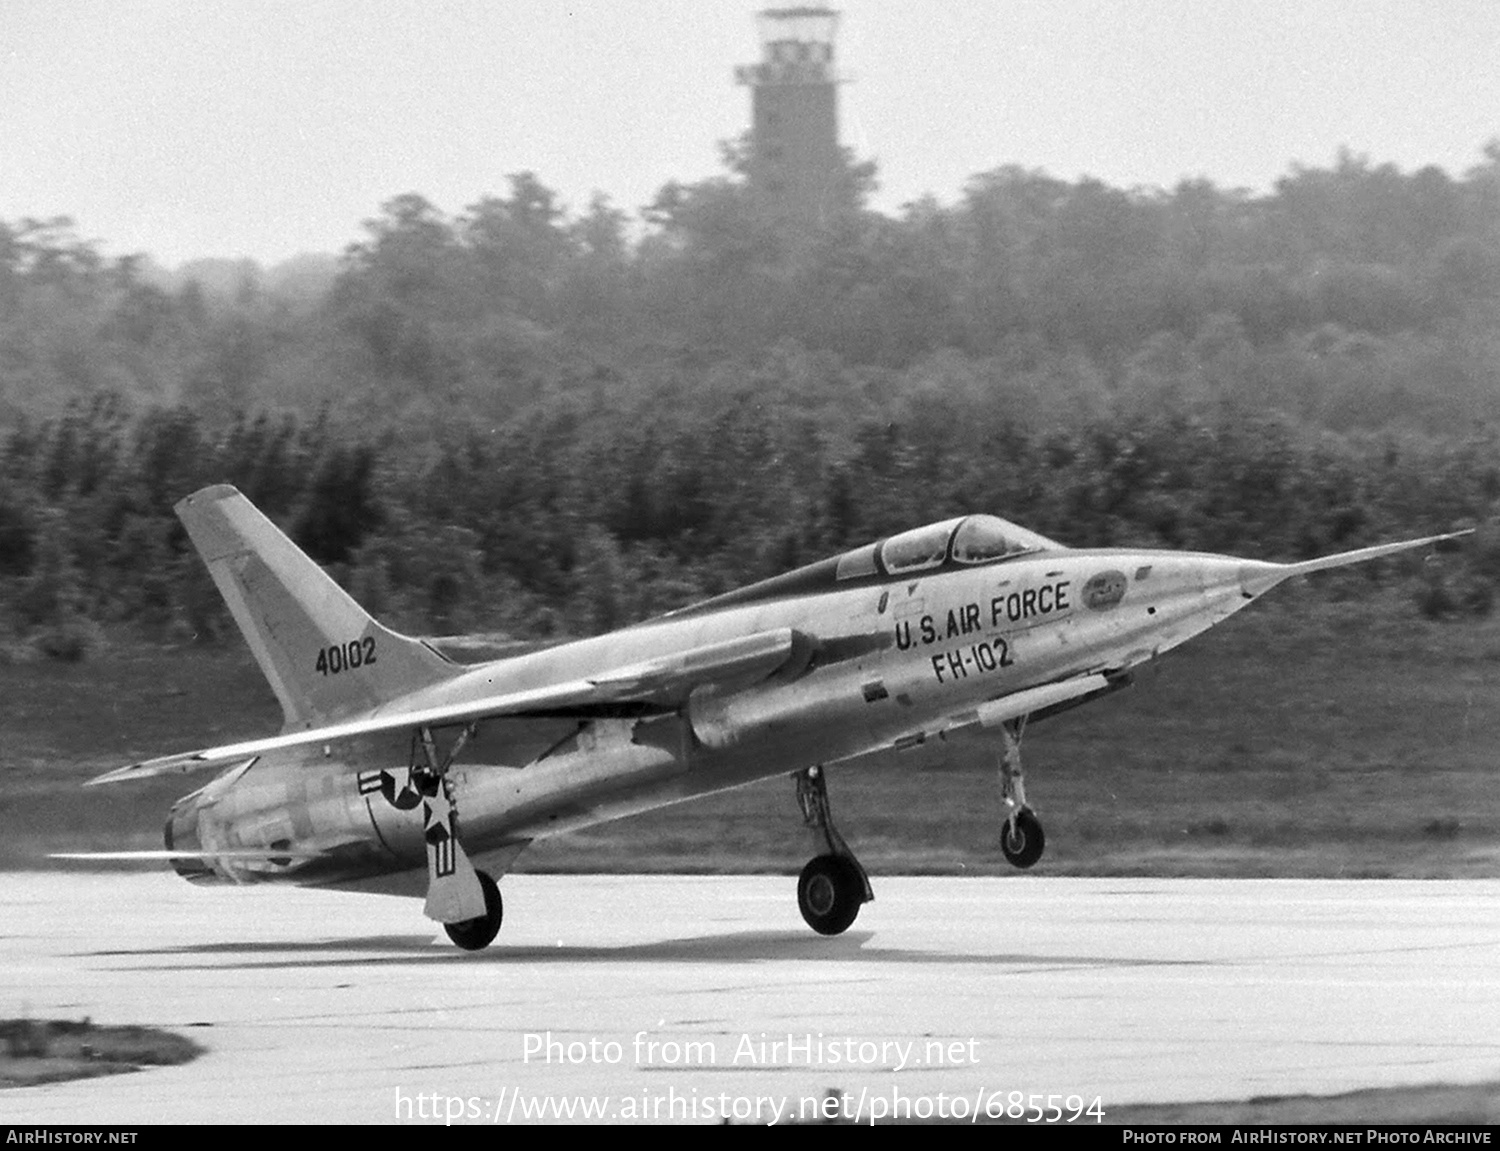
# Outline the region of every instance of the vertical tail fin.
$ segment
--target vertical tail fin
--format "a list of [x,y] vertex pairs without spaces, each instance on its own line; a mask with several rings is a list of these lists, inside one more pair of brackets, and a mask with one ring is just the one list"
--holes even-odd
[[423,642],[395,633],[378,623],[232,485],[214,485],[180,500],[175,509],[282,707],[287,731],[311,727],[364,712],[383,702],[456,675],[458,668]]

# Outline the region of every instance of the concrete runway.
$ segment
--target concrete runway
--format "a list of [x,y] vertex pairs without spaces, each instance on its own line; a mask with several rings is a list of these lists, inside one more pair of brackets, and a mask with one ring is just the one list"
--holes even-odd
[[415,900],[271,888],[197,889],[168,874],[6,874],[0,905],[1,1013],[163,1026],[195,1037],[210,1053],[182,1067],[0,1093],[0,1119],[13,1123],[277,1122],[520,1121],[590,1106],[608,1120],[717,1121],[723,1112],[766,1120],[837,1090],[866,1117],[892,1104],[963,1116],[1032,1095],[1078,1096],[1084,1103],[1179,1102],[1500,1079],[1500,881],[1287,881],[874,878],[877,899],[843,938],[822,939],[801,924],[791,878],[507,876],[506,924],[491,950],[469,955],[436,940]]

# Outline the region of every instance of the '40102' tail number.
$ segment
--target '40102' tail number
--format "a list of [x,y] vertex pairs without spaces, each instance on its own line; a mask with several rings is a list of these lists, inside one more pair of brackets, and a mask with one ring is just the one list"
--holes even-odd
[[374,637],[368,637],[320,649],[314,669],[322,675],[333,675],[377,662]]

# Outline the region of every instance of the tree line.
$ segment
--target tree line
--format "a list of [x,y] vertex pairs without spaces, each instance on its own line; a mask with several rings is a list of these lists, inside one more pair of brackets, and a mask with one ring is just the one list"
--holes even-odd
[[105,258],[64,219],[0,224],[0,420],[59,409],[69,401],[116,390],[132,404],[332,412],[367,428],[398,420],[504,419],[560,382],[605,375],[622,387],[794,344],[858,370],[904,377],[958,356],[986,378],[1097,408],[1105,396],[1194,404],[1226,398],[1344,430],[1400,424],[1445,433],[1500,416],[1495,315],[1500,299],[1500,140],[1461,178],[1430,166],[1409,174],[1344,152],[1330,168],[1295,167],[1263,196],[1189,180],[1170,190],[1117,188],[1010,167],[975,176],[955,204],[915,201],[894,218],[866,209],[871,167],[855,165],[819,227],[791,229],[765,211],[738,175],[662,188],[639,229],[601,194],[575,215],[531,172],[510,177],[510,189],[449,216],[416,193],[390,199],[326,280],[273,281],[248,264],[232,290],[208,290],[196,279],[168,288],[143,257]]
[[[1345,152],[1329,168],[1294,168],[1263,196],[1190,180],[1171,190],[1125,190],[1008,167],[974,177],[955,204],[922,200],[889,217],[865,207],[874,169],[854,163],[817,227],[790,227],[761,208],[734,157],[725,177],[663,188],[637,227],[602,195],[574,214],[532,173],[451,217],[415,193],[389,200],[333,269],[280,279],[243,264],[231,286],[165,278],[144,257],[106,258],[65,219],[0,224],[0,627],[14,642],[81,650],[114,627],[159,636],[219,635],[226,621],[169,508],[202,483],[234,482],[377,611],[416,631],[499,629],[530,637],[614,626],[923,521],[970,510],[993,511],[1075,544],[1138,543],[1294,558],[1392,535],[1489,521],[1500,489],[1500,142],[1460,178],[1430,167],[1408,174]],[[1493,573],[1481,546],[1460,573],[1419,586],[1429,614],[1487,610]]]
[[[1003,514],[1069,544],[1159,546],[1295,559],[1404,535],[1486,523],[1500,491],[1500,447],[1492,431],[1461,439],[1335,435],[1281,417],[1203,416],[1169,411],[1066,428],[1029,427],[979,398],[943,389],[885,399],[866,391],[843,426],[829,426],[801,388],[810,364],[806,355],[771,357],[748,377],[722,381],[712,396],[640,398],[638,408],[603,407],[584,396],[561,396],[502,426],[415,445],[397,430],[354,438],[328,420],[259,414],[217,424],[185,406],[128,414],[117,401],[104,400],[14,428],[0,450],[0,633],[9,645],[68,658],[82,657],[112,631],[159,640],[214,639],[233,634],[216,592],[170,509],[181,496],[209,482],[234,482],[378,617],[418,634],[496,631],[527,638],[590,633],[639,620],[916,524],[979,509]],[[1381,580],[1404,582],[1428,616],[1485,613],[1491,606],[1500,550],[1487,534],[1457,567],[1394,562],[1325,582],[1325,595],[1362,594]]]

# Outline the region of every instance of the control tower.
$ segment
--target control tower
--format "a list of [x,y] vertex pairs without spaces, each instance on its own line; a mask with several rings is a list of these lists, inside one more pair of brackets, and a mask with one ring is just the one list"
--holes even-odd
[[834,66],[834,39],[839,13],[825,6],[765,9],[756,16],[762,52],[760,63],[736,67],[736,80],[752,90],[752,122],[747,174],[752,193],[786,222],[814,226],[822,220],[829,194],[837,185],[842,167],[837,124],[837,88],[840,78]]

